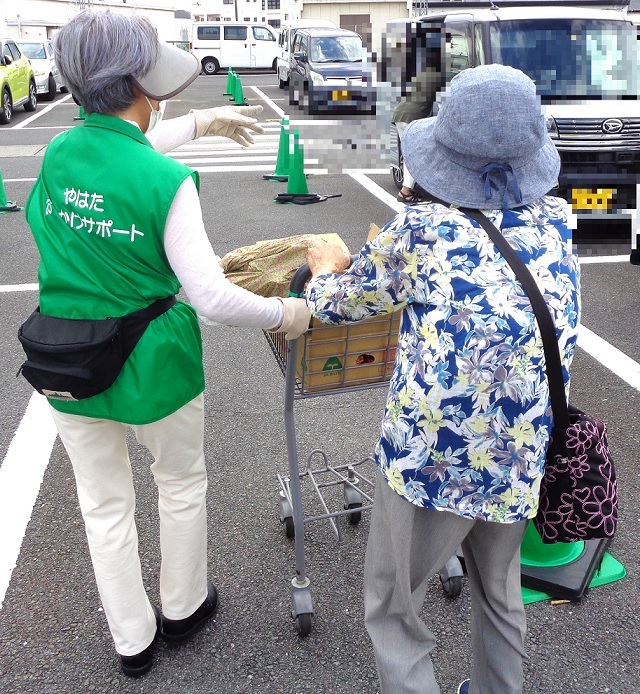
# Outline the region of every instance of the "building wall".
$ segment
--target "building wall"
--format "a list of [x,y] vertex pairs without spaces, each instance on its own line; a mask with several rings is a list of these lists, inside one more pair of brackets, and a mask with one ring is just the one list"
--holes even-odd
[[65,0],[4,0],[0,5],[0,34],[5,37],[39,40],[51,37],[57,29],[83,9],[90,9],[94,11],[107,10],[122,13],[136,13],[146,15],[157,28],[161,41],[178,41],[183,38],[181,30],[184,25],[184,20],[176,20],[174,14],[176,9],[180,9],[175,0],[153,0],[149,2],[130,0],[117,2],[113,0],[99,0],[83,2],[76,2]]
[[406,1],[375,2],[342,2],[330,0],[300,0],[302,4],[301,19],[319,19],[333,21],[337,26],[341,26],[341,18],[350,15],[369,15],[371,27],[371,42],[368,47],[379,54],[382,34],[388,20],[393,19],[408,17],[409,11]]

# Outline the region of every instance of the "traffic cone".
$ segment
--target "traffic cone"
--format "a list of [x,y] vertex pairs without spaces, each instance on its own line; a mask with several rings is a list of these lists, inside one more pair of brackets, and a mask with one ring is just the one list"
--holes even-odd
[[281,119],[280,137],[276,164],[274,173],[271,175],[265,175],[262,177],[266,180],[285,182],[288,181],[289,171],[289,121],[286,116]]
[[232,91],[233,83],[233,70],[229,66],[228,70],[226,87],[224,95],[229,96],[233,96],[233,89]]
[[229,92],[229,101],[234,101],[235,97],[236,85],[238,78],[237,74],[231,69],[230,79],[228,76],[228,81],[227,92]]
[[1,172],[0,173],[0,213],[20,211],[22,209],[14,202],[8,201],[7,199]]
[[606,551],[611,541],[610,539],[600,539],[567,543],[545,544],[542,540],[534,524],[530,522],[520,547],[522,596],[525,604],[553,598],[575,601],[581,599],[588,589],[621,580],[626,574],[624,567]]
[[334,198],[341,197],[342,194],[323,195],[315,194],[309,194],[306,175],[304,171],[304,149],[299,140],[299,131],[295,130],[293,134],[293,148],[289,154],[289,169],[287,181],[287,192],[277,194],[273,201],[281,204],[290,203],[304,205],[325,201],[330,198]]
[[249,105],[245,98],[243,92],[242,86],[240,78],[236,74],[236,79],[234,95],[234,105]]
[[304,149],[299,140],[299,131],[294,129],[293,140],[293,148],[290,155],[287,191],[287,195],[309,195],[307,182],[304,170]]

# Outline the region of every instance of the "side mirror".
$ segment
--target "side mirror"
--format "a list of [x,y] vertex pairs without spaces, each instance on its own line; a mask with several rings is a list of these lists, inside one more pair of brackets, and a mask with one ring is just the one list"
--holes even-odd
[[3,61],[6,66],[8,66],[12,64],[13,60],[12,56],[6,54],[4,55],[3,56]]
[[301,52],[295,52],[293,55],[294,59],[298,62],[304,63],[308,62],[308,59],[306,54]]

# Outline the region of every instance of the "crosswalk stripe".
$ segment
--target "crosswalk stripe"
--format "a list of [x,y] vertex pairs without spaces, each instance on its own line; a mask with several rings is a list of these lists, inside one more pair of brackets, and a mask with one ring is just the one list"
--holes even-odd
[[[272,172],[276,163],[280,140],[280,127],[267,127],[264,134],[252,134],[255,142],[252,146],[246,148],[227,138],[216,136],[206,136],[180,146],[168,153],[170,157],[185,164],[201,173],[218,172],[240,172],[247,171]],[[317,168],[319,164],[318,159],[305,158],[305,173],[313,173],[317,174],[326,173],[326,170]]]

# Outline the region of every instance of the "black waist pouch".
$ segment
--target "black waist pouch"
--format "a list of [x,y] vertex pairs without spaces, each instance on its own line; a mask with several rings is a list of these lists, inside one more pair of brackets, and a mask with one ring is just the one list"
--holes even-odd
[[37,308],[22,325],[17,334],[27,357],[19,371],[36,390],[47,397],[65,400],[79,400],[92,397],[108,389],[115,381],[123,366],[151,321],[165,312],[176,303],[175,295],[157,301],[147,307],[121,317],[98,320],[61,318],[43,315]]

